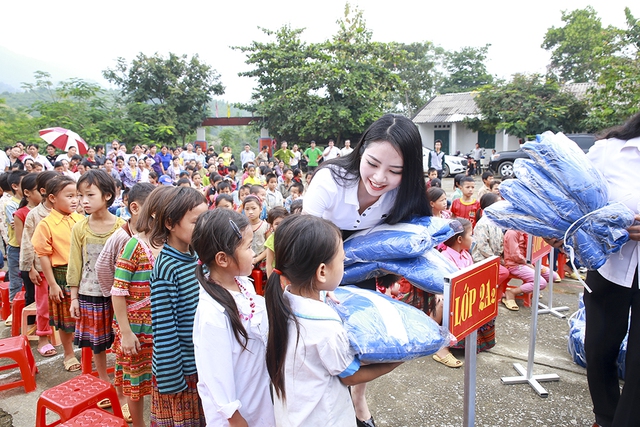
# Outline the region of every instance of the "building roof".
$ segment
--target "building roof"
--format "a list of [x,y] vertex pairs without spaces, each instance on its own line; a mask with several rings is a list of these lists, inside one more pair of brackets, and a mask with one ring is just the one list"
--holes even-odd
[[475,103],[474,99],[478,92],[464,92],[462,93],[454,93],[437,95],[428,102],[413,118],[413,123],[445,123],[460,122],[467,117],[475,117],[479,116],[480,112]]
[[574,95],[578,100],[582,100],[586,97],[588,90],[598,86],[594,83],[586,82],[588,83],[572,83],[564,84],[561,89],[562,91],[570,93]]

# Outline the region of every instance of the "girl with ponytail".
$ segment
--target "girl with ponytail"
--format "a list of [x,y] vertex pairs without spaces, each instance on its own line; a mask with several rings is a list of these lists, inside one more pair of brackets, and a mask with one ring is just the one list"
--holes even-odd
[[247,276],[251,273],[255,254],[252,248],[253,233],[247,217],[228,209],[214,209],[201,215],[196,223],[191,244],[201,261],[196,270],[196,276],[200,284],[199,301],[194,320],[193,337],[196,364],[198,372],[198,391],[201,397],[207,425],[267,427],[276,425],[269,391],[270,381],[265,362],[268,322],[264,299],[256,294],[253,285]]
[[344,270],[344,254],[340,230],[328,221],[314,216],[295,214],[284,219],[279,226],[275,238],[275,255],[276,265],[269,278],[265,296],[270,325],[266,355],[268,372],[274,386],[274,401],[276,418],[285,426],[327,425],[337,427],[354,425],[355,412],[347,386],[368,382],[394,369],[399,363],[361,366],[355,352],[350,346],[346,331],[339,316],[324,300],[326,292],[335,290],[342,278]]

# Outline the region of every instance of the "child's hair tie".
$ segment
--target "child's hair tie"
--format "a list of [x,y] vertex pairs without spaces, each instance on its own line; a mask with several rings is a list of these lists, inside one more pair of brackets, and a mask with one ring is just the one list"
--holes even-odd
[[272,271],[278,275],[281,276],[282,274],[283,273],[279,270],[275,268]]

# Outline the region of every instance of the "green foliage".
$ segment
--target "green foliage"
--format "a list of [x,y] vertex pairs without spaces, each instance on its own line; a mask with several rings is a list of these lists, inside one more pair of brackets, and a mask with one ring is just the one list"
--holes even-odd
[[618,54],[602,58],[602,70],[597,80],[597,85],[588,94],[591,110],[589,115],[585,122],[585,126],[592,131],[596,131],[621,124],[640,110],[640,21],[633,16],[629,8],[625,8],[625,13],[627,24],[627,30],[621,30],[622,35],[619,39],[617,48]]
[[0,98],[0,146],[4,147],[13,145],[16,141],[21,140],[27,142],[36,142],[36,133],[38,129],[34,119],[22,108],[18,109],[8,106],[3,98]]
[[576,99],[574,95],[561,90],[560,86],[556,80],[538,75],[528,75],[516,74],[510,83],[500,82],[482,87],[474,100],[481,111],[481,118],[466,119],[465,124],[475,131],[481,130],[490,133],[494,133],[498,130],[503,129],[508,133],[522,138],[530,138],[547,130],[569,133],[582,131],[581,122],[586,114],[586,103]]
[[560,28],[552,27],[547,30],[542,47],[552,52],[550,69],[559,76],[562,81],[569,82],[586,82],[595,81],[599,76],[604,65],[602,61],[614,54],[618,46],[616,42],[620,35],[620,31],[614,27],[610,26],[606,28],[602,27],[601,21],[596,12],[590,5],[582,9],[578,9],[570,12],[562,11],[562,21],[566,24]]
[[435,93],[437,83],[442,77],[436,66],[444,52],[442,48],[434,46],[430,41],[407,44],[399,43],[389,43],[389,49],[396,52],[396,57],[401,57],[400,61],[387,64],[388,68],[398,75],[403,84],[391,94],[390,103],[396,106],[396,110],[410,117],[416,114],[418,110],[424,106]]
[[458,51],[448,52],[444,53],[444,67],[448,74],[441,84],[439,91],[441,93],[451,93],[468,92],[481,86],[489,84],[493,82],[493,77],[487,71],[485,63],[490,45],[488,44],[484,46],[476,48],[472,47],[464,47]]
[[347,137],[361,133],[368,125],[393,107],[390,102],[393,93],[403,86],[401,79],[388,65],[400,62],[407,51],[397,49],[397,45],[373,42],[371,33],[367,28],[361,10],[353,10],[346,4],[344,18],[338,21],[339,30],[332,39],[321,43],[306,43],[301,40],[302,29],[293,29],[289,26],[284,26],[277,31],[262,29],[265,34],[275,40],[265,43],[255,41],[249,46],[234,48],[247,54],[246,63],[254,68],[238,74],[257,79],[257,85],[252,96],[253,103],[241,107],[265,118],[265,122],[257,125],[267,128],[280,139],[301,140],[335,138],[338,142]]
[[193,133],[207,115],[207,106],[213,94],[220,95],[224,93],[224,88],[220,82],[218,73],[208,65],[200,61],[197,55],[188,60],[186,55],[179,56],[172,53],[166,58],[159,55],[149,56],[140,53],[129,66],[123,58],[118,59],[115,68],[106,70],[102,73],[106,79],[120,87],[123,98],[126,104],[128,116],[135,122],[148,124],[147,135],[159,142],[170,144],[179,141],[183,144],[189,134]]

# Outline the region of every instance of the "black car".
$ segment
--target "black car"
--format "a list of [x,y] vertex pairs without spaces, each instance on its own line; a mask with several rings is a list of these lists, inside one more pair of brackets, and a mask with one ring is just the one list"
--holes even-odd
[[[502,177],[509,177],[513,175],[513,166],[515,159],[522,158],[528,158],[528,155],[521,149],[513,151],[505,151],[497,153],[491,161],[489,165],[490,170]],[[595,136],[592,134],[566,134],[567,137],[572,140],[586,153],[595,142]]]

